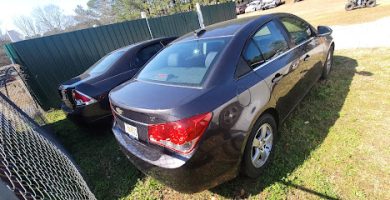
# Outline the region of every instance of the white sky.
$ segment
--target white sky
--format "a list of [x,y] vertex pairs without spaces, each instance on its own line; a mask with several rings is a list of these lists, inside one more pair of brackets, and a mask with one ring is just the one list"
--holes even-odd
[[22,15],[30,16],[32,10],[37,7],[42,7],[49,4],[53,4],[58,6],[64,10],[65,14],[70,15],[74,14],[74,10],[77,5],[81,5],[85,7],[88,0],[0,0],[0,27],[3,31],[10,30],[14,29],[19,31],[13,23],[15,17]]

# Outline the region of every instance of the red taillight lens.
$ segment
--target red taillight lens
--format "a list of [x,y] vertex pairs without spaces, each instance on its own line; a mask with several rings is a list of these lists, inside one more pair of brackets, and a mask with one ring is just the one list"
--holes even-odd
[[191,152],[194,148],[202,135],[208,126],[211,119],[212,115],[211,113],[204,113],[206,114],[197,115],[190,118],[185,119],[173,122],[169,122],[160,124],[148,125],[148,133],[149,141],[151,142],[165,147],[180,153],[186,154]]
[[73,89],[72,94],[77,106],[86,105],[88,105],[96,102],[96,100],[76,90],[74,90]]

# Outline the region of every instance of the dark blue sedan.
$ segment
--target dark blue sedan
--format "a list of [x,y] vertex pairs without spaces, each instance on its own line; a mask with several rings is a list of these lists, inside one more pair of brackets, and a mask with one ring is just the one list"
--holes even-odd
[[258,177],[270,163],[278,135],[278,128],[315,83],[321,78],[327,78],[332,67],[334,44],[331,34],[332,30],[325,26],[313,27],[302,19],[290,14],[279,13],[266,15],[260,17],[237,19],[213,25],[186,35],[174,41],[147,63],[143,69],[131,80],[112,90],[109,96],[115,119],[113,129],[115,136],[126,155],[141,171],[158,179],[177,190],[185,192],[194,192],[209,188],[236,177],[240,171],[250,177]]

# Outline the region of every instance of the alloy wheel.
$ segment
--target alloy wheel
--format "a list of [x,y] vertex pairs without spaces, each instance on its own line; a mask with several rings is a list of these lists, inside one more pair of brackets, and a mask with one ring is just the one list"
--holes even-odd
[[326,64],[326,72],[328,75],[331,69],[333,60],[331,59],[333,59],[332,55],[332,51],[329,51]]
[[255,136],[252,142],[251,159],[254,166],[254,167],[259,168],[263,166],[266,162],[271,152],[273,143],[273,133],[272,126],[267,123],[263,123],[257,131]]

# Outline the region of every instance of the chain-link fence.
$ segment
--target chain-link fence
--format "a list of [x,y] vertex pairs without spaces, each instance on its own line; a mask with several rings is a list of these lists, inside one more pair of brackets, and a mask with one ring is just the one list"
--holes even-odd
[[0,199],[10,199],[14,198],[25,199],[95,199],[73,162],[69,158],[61,145],[58,144],[53,137],[44,130],[25,113],[12,102],[4,95],[0,93]]
[[19,65],[10,65],[6,66],[0,67],[0,91],[4,94],[10,99],[20,108],[32,118],[37,122],[42,125],[46,122],[43,114],[43,110],[41,108],[30,93],[27,87],[23,78],[23,73],[21,70]]

